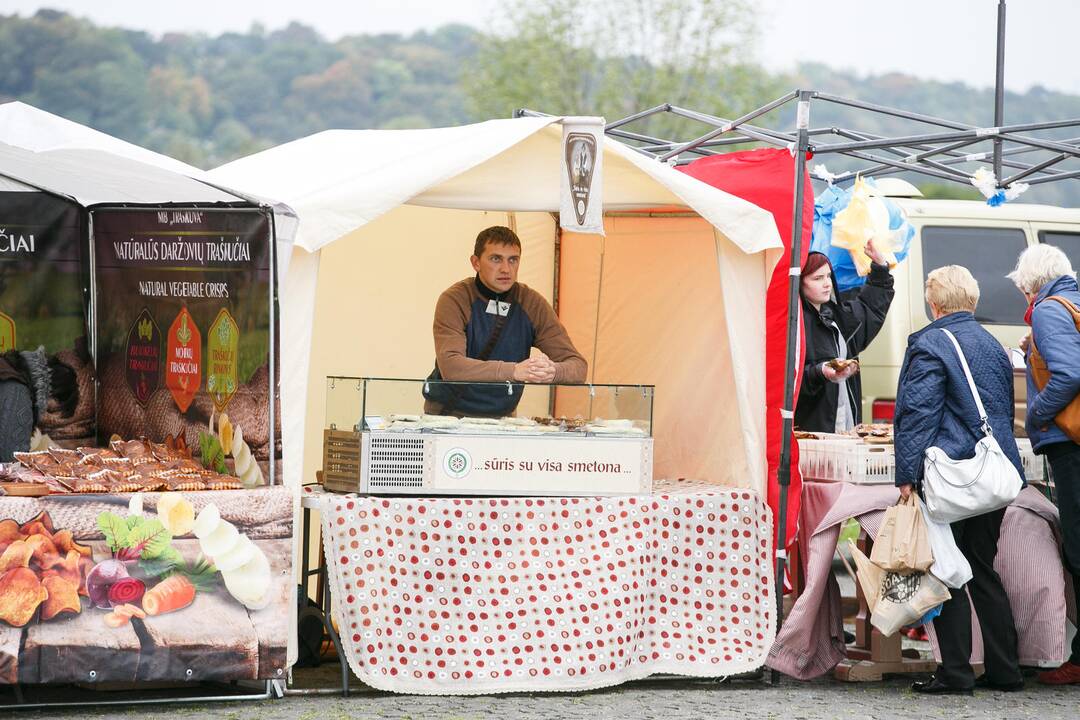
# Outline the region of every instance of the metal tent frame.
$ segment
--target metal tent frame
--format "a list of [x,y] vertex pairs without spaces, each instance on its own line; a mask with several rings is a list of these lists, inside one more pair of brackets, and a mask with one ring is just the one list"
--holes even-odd
[[[789,149],[796,161],[789,280],[785,389],[782,417],[782,441],[777,478],[780,487],[775,570],[778,628],[783,624],[783,587],[788,540],[786,532],[793,423],[799,312],[800,261],[804,238],[799,215],[805,198],[808,160],[816,156],[846,157],[859,161],[858,168],[833,175],[813,170],[810,177],[830,183],[852,180],[858,175],[882,176],[908,172],[971,187],[975,165],[992,163],[998,189],[1007,189],[1019,181],[1035,185],[1080,178],[1080,169],[1054,167],[1080,158],[1080,137],[1058,138],[1044,136],[1046,132],[1080,127],[1080,118],[1038,123],[1003,125],[1004,29],[1005,1],[998,0],[998,30],[997,81],[993,126],[983,127],[813,90],[798,89],[733,120],[665,103],[605,124],[606,134],[661,162],[678,165],[727,151],[733,146],[769,146]],[[847,107],[861,112],[859,119],[869,116],[898,118],[929,127],[924,132],[890,137],[847,127],[811,127],[810,120],[813,103]],[[630,124],[666,113],[703,124],[711,129],[689,140],[672,140],[626,129]],[[778,130],[752,124],[757,119],[789,108],[795,103],[794,129]],[[514,117],[545,116],[550,114],[519,108]],[[1022,156],[1039,153],[1035,160],[1025,161]],[[1012,174],[1002,177],[1003,168]]]

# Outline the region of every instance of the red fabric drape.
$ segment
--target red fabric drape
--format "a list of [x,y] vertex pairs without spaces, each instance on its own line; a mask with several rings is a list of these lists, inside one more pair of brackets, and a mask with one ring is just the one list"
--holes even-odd
[[[767,291],[766,308],[766,392],[767,414],[768,503],[773,512],[774,528],[778,528],[779,488],[777,481],[782,430],[780,410],[783,405],[785,383],[789,269],[791,254],[795,162],[790,152],[779,149],[762,149],[706,157],[680,167],[683,172],[726,192],[744,199],[772,213],[784,246],[784,254],[774,271]],[[800,506],[802,481],[798,469],[798,445],[792,439],[791,481],[787,514],[787,546],[791,546],[796,536]],[[809,176],[807,172],[802,215],[802,239],[800,265],[804,264],[811,240],[814,198]],[[799,305],[800,321],[797,381],[801,381],[801,371],[805,350],[801,325],[801,305]],[[798,382],[795,389],[796,400],[798,395]]]

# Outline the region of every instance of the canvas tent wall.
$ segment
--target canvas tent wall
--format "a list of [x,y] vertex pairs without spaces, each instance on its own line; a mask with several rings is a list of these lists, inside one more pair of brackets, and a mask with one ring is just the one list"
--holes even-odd
[[[662,475],[702,476],[764,492],[764,421],[763,344],[765,288],[781,245],[771,214],[606,139],[603,200],[607,215],[607,238],[562,235],[558,250],[569,255],[557,265],[551,261],[559,235],[550,213],[558,211],[561,140],[560,118],[526,118],[431,130],[323,132],[231,163],[208,173],[215,182],[290,203],[301,219],[282,302],[283,364],[282,383],[286,482],[312,481],[319,462],[326,374],[425,376],[432,366],[431,312],[439,292],[471,272],[466,262],[477,230],[492,224],[516,225],[526,244],[523,281],[550,295],[558,271],[560,309],[579,347],[588,348],[593,361],[592,381],[658,382],[657,396],[668,407],[655,418],[657,447],[684,448],[662,464]],[[700,307],[672,308],[672,303],[692,281]]]

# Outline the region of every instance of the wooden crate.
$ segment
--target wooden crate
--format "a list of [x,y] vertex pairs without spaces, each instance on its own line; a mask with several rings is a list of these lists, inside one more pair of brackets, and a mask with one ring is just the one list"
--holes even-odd
[[361,436],[360,432],[325,429],[324,434],[322,477],[325,489],[334,492],[360,492],[361,459]]

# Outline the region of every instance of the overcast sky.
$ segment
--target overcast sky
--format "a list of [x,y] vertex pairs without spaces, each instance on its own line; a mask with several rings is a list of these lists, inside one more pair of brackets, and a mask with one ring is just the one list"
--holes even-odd
[[[898,71],[929,79],[962,82],[988,88],[994,83],[997,0],[756,0],[762,32],[756,58],[772,70],[788,69],[801,59],[868,74]],[[186,0],[174,3],[149,0],[55,0],[43,3],[30,0],[0,0],[0,14],[31,14],[41,7],[64,9],[103,24],[143,29],[158,35],[168,31],[203,32],[246,31],[256,21],[273,30],[293,20],[312,26],[330,40],[348,34],[383,32],[408,33],[456,21],[484,29],[499,9],[499,0],[223,0]],[[1012,0],[1008,4],[1006,86],[1023,92],[1034,85],[1080,94],[1080,0]]]

